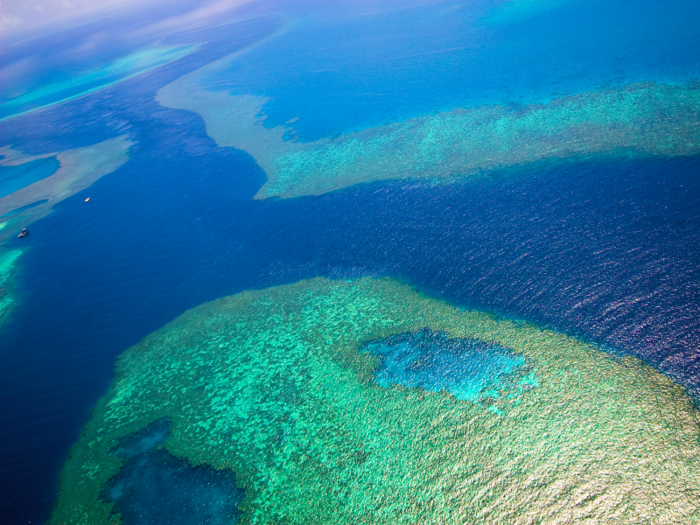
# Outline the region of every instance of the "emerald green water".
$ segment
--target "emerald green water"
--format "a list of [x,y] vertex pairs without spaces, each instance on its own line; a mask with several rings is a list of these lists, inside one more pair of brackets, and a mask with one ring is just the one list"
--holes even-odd
[[[11,279],[17,265],[17,261],[23,252],[19,249],[13,249],[9,250],[0,248],[0,330],[2,330],[2,326],[4,319],[9,312],[16,300],[12,293],[12,284]],[[0,229],[2,229],[4,223],[0,223]]]
[[[55,504],[54,523],[121,522],[162,525],[222,522],[268,523],[538,523],[698,522],[698,419],[684,391],[659,373],[699,396],[700,214],[700,2],[569,0],[217,2],[186,2],[136,3],[113,17],[41,29],[0,49],[2,143],[0,178],[0,399],[5,402],[0,440],[0,522],[46,523]],[[390,280],[359,280],[363,276],[393,276],[454,304],[539,323],[539,327],[452,308]],[[110,386],[115,358],[132,345],[120,362],[117,378],[66,466],[60,502],[55,503],[60,471],[98,399]],[[145,454],[126,458],[119,450],[166,421],[167,429]],[[561,333],[574,334],[645,361],[619,358]],[[204,302],[258,288],[196,309],[164,329],[165,324]],[[226,499],[226,511],[185,514]],[[47,169],[30,175],[9,165],[22,163]],[[298,281],[320,276],[356,281]]]

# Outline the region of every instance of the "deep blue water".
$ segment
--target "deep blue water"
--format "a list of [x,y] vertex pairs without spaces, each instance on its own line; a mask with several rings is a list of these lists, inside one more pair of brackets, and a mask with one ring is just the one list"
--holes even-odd
[[389,388],[395,383],[408,387],[419,387],[426,391],[435,393],[443,391],[448,392],[460,400],[477,401],[486,395],[497,396],[497,391],[507,386],[506,380],[510,375],[526,366],[525,359],[506,348],[474,339],[450,338],[444,333],[425,329],[412,332],[406,332],[383,339],[367,342],[361,350],[380,357],[381,361],[375,373],[375,381],[380,387]]
[[109,382],[114,359],[120,352],[189,308],[216,297],[315,276],[399,275],[429,292],[459,304],[532,320],[641,356],[699,393],[700,377],[696,351],[699,344],[700,264],[700,158],[579,165],[474,184],[437,187],[403,183],[363,186],[329,195],[285,201],[247,201],[263,182],[263,175],[249,157],[233,150],[216,148],[203,132],[201,120],[182,112],[168,111],[156,118],[172,118],[178,128],[154,127],[148,130],[152,147],[168,145],[170,158],[151,154],[148,147],[115,174],[99,181],[90,190],[92,207],[80,206],[82,195],[64,201],[52,215],[34,225],[19,284],[24,298],[11,321],[2,351],[3,412],[2,455],[9,459],[2,487],[3,507],[16,515],[40,516],[49,510],[55,478],[71,442],[76,439],[89,408]]
[[119,443],[112,453],[124,459],[125,463],[118,475],[111,479],[103,491],[102,496],[105,501],[115,502],[114,512],[121,513],[123,525],[228,525],[236,523],[241,514],[237,506],[243,500],[244,492],[236,486],[233,471],[216,470],[206,466],[194,467],[185,460],[176,458],[160,447],[167,439],[170,423],[166,420],[159,420]]
[[[603,162],[592,159],[566,165],[540,165],[524,171],[499,172],[475,183],[439,186],[402,182],[362,185],[328,195],[287,200],[250,200],[265,181],[264,173],[246,153],[217,146],[207,135],[200,116],[160,107],[152,100],[157,89],[190,70],[269,35],[280,27],[279,17],[267,17],[222,29],[222,38],[181,61],[63,106],[3,123],[2,139],[35,154],[84,146],[122,134],[126,121],[130,138],[137,142],[130,161],[89,188],[91,207],[82,205],[86,191],[60,202],[52,214],[32,225],[18,283],[21,300],[1,338],[0,514],[8,524],[44,521],[50,511],[60,468],[97,398],[107,390],[116,356],[187,309],[217,297],[319,275],[349,277],[369,274],[396,276],[455,304],[534,321],[642,357],[700,395],[700,169],[700,157]],[[277,97],[268,111],[281,122],[300,112],[307,123],[298,125],[307,138],[376,121],[372,92],[388,92],[385,118],[393,119],[443,105],[463,95],[445,95],[419,79],[438,65],[410,63],[392,88],[379,74],[359,76],[348,92],[365,83],[372,88],[346,107],[340,92],[337,113],[329,112],[327,94],[358,70],[351,67],[319,88],[317,82],[282,78],[264,87]],[[633,64],[661,77],[655,55],[630,64],[640,49],[631,46],[634,24],[623,26],[619,38],[629,46],[612,46],[612,33],[600,37],[620,56],[621,78],[634,78]],[[660,32],[658,60],[667,55],[671,77],[675,67],[692,72],[696,55],[673,52],[690,37],[682,33],[679,42]],[[581,57],[584,77],[604,84],[614,81],[611,57],[605,72],[593,51]],[[572,36],[570,45],[541,61],[572,61],[582,45]],[[513,79],[496,55],[490,55],[504,71],[502,97],[512,79],[514,95],[523,94],[527,80]],[[493,84],[464,78],[476,101]],[[173,36],[172,42],[191,43],[201,37],[195,31]],[[561,29],[551,37],[529,37],[550,50]],[[349,115],[360,102],[369,109],[350,120]],[[450,90],[450,71],[437,78]],[[538,81],[546,84],[546,67],[540,64]],[[507,57],[532,60],[515,49]]]

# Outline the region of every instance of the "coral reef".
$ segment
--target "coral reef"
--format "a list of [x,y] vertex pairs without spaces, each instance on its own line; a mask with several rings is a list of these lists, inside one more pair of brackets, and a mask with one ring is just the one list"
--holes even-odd
[[164,419],[155,422],[136,434],[123,440],[111,453],[126,460],[118,476],[112,479],[101,495],[105,500],[115,502],[115,510],[121,513],[124,523],[137,523],[141,525],[197,525],[201,523],[208,525],[228,525],[236,521],[240,515],[237,506],[244,495],[236,486],[233,473],[225,470],[216,470],[203,465],[194,468],[185,460],[175,458],[160,447],[169,434],[169,421]]
[[[121,518],[99,494],[119,472],[124,460],[112,453],[122,439],[165,417],[173,423],[164,446],[169,453],[197,465],[233,470],[246,495],[241,507],[241,523],[605,523],[688,523],[700,519],[700,436],[697,413],[683,388],[637,358],[614,356],[588,343],[532,325],[456,308],[390,279],[364,278],[350,282],[319,279],[226,297],[192,309],[124,353],[118,361],[114,383],[99,403],[62,472],[60,491],[51,524],[117,523]],[[435,392],[394,384],[383,386],[374,381],[382,359],[367,349],[390,337],[427,330],[441,334],[442,342],[457,338],[482,343],[469,351],[504,351],[526,363],[491,381],[479,395],[463,401],[446,391]]]
[[525,106],[496,105],[454,110],[412,118],[406,121],[373,127],[307,143],[286,139],[293,130],[291,124],[269,128],[264,125],[265,96],[235,95],[207,88],[207,77],[225,66],[219,62],[184,76],[160,90],[156,99],[164,106],[195,111],[204,118],[208,133],[219,145],[240,148],[251,154],[268,175],[268,181],[255,197],[292,197],[330,192],[359,183],[391,179],[420,179],[435,182],[473,178],[487,171],[551,159],[578,159],[590,156],[685,155],[700,152],[700,87],[694,83],[682,86],[648,83],[633,84],[558,98],[548,103]]
[[[12,290],[12,276],[16,269],[17,260],[23,252],[19,249],[5,250],[0,246],[0,331],[2,330],[2,326],[16,300]],[[0,229],[2,229],[3,224],[0,224]]]

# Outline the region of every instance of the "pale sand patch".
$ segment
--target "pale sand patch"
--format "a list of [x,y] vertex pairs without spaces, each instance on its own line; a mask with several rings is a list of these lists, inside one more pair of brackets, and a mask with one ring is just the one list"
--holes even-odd
[[18,166],[30,162],[34,160],[48,158],[57,154],[53,153],[49,153],[35,156],[29,155],[15,149],[10,145],[6,146],[0,147],[0,156],[4,156],[0,161],[0,166]]

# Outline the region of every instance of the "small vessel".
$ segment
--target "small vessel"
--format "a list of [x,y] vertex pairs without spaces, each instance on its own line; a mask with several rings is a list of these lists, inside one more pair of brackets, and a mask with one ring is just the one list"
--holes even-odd
[[26,236],[29,233],[27,229],[25,228],[23,228],[18,236],[18,238],[22,238]]

